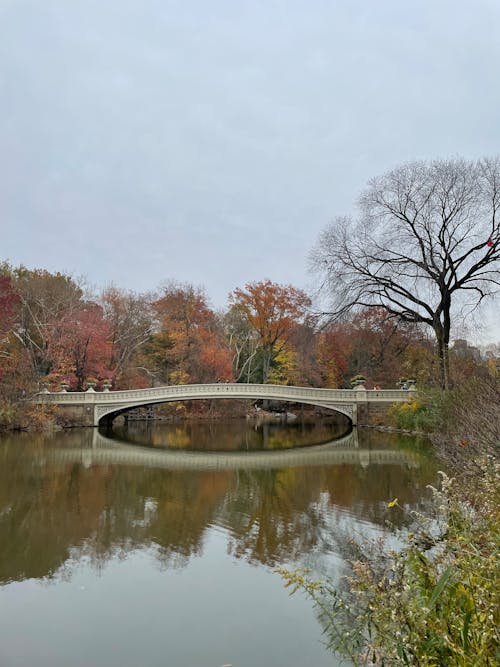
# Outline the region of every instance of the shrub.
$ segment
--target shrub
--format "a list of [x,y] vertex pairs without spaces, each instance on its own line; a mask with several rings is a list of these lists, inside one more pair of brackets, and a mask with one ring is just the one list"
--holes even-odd
[[487,439],[500,443],[500,384],[494,380],[474,379],[449,391],[431,390],[419,391],[416,396],[404,403],[394,404],[388,411],[390,422],[398,428],[423,431],[430,433],[439,433],[449,438],[452,434],[456,440],[460,432],[460,441],[466,435],[472,435],[475,441],[481,440],[483,447]]
[[433,442],[442,458],[456,469],[477,474],[470,464],[479,456],[486,454],[496,458],[499,456],[500,444],[500,382],[496,380],[476,379],[452,391],[442,410],[441,424],[432,438]]
[[14,429],[31,430],[42,430],[54,425],[57,412],[57,406],[42,405],[38,405],[27,403],[13,403],[5,400],[0,402],[0,430],[10,430]]
[[[415,530],[406,535],[406,546],[399,551],[387,550],[384,545],[374,544],[369,556],[353,562],[348,592],[342,595],[328,584],[308,579],[304,572],[280,570],[288,586],[306,591],[316,604],[331,649],[340,653],[355,665],[418,665],[422,667],[440,666],[497,665],[500,660],[500,541],[499,536],[500,514],[499,489],[500,467],[489,459],[482,462],[483,475],[475,490],[473,500],[464,503],[459,484],[442,473],[441,490],[433,489],[433,516],[414,515]],[[396,499],[388,504],[392,511],[402,511]]]
[[53,427],[56,422],[57,406],[45,405],[27,405],[23,407],[21,412],[20,427],[26,430],[42,430]]
[[417,431],[427,431],[431,429],[433,425],[432,413],[429,407],[420,396],[403,403],[392,405],[388,412],[389,419],[394,426],[401,429]]
[[18,405],[9,401],[4,399],[5,400],[0,400],[0,430],[15,428],[19,423],[19,410]]

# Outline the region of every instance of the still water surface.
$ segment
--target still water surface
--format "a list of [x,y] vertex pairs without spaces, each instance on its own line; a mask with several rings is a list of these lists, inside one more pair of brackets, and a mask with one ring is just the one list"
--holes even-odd
[[436,481],[436,464],[425,444],[413,438],[365,431],[345,437],[335,425],[254,425],[237,420],[224,423],[149,424],[134,423],[111,438],[88,428],[47,435],[21,434],[0,438],[0,666],[5,667],[247,667],[320,667],[338,664],[321,645],[321,627],[308,600],[298,596],[290,598],[274,568],[308,566],[319,576],[340,577],[347,538],[373,536],[385,531],[386,502],[397,496],[400,502],[416,508],[426,497],[426,485]]

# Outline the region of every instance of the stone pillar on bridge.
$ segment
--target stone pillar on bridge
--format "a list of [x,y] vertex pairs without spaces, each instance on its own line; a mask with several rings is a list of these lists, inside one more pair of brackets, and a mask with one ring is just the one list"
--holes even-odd
[[366,422],[368,413],[368,397],[366,388],[365,384],[360,384],[355,387],[356,395],[356,402],[353,406],[353,426],[356,426],[360,422]]

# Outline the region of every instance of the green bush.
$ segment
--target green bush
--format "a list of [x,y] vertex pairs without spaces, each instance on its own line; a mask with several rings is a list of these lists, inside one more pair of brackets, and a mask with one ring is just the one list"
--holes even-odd
[[19,415],[19,410],[17,405],[7,400],[0,400],[0,430],[4,430],[12,428],[18,425],[20,420]]
[[392,405],[388,412],[389,419],[392,425],[401,429],[414,431],[431,432],[438,428],[441,419],[440,415],[441,409],[441,396],[437,393],[424,395],[420,393],[416,396],[411,398],[406,402]]

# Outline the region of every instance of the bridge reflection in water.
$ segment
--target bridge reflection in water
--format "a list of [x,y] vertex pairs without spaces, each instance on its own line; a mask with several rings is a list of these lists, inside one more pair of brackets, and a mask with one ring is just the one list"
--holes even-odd
[[366,467],[375,464],[383,464],[402,465],[406,467],[418,467],[418,457],[410,451],[387,449],[365,449],[359,447],[357,429],[342,437],[324,444],[279,451],[219,452],[172,451],[160,450],[134,444],[107,437],[96,429],[93,433],[92,448],[52,450],[52,454],[59,463],[80,463],[87,467],[95,465],[122,465],[177,470],[226,470],[249,469],[275,469],[299,466],[303,467],[342,464],[360,465]]

